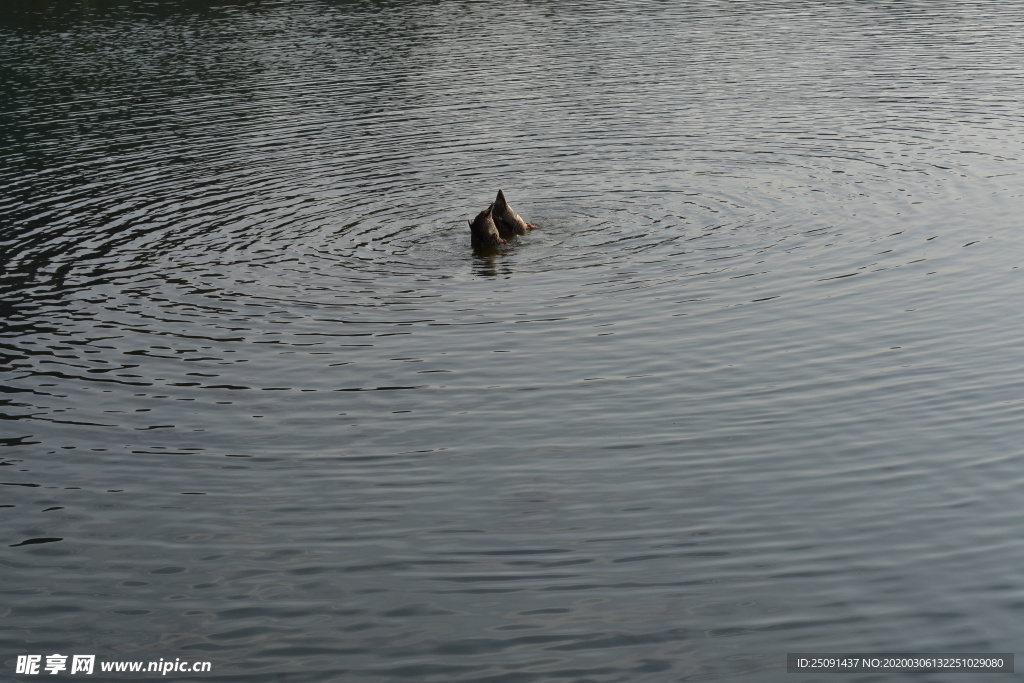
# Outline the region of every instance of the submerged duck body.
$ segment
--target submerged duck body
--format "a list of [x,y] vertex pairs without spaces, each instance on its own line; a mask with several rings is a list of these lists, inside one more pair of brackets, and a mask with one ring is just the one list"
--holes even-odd
[[471,233],[471,243],[473,247],[479,249],[496,247],[507,242],[501,236],[492,217],[493,204],[479,214],[474,220],[469,222]]
[[[525,235],[529,229],[534,229],[538,227],[525,221],[510,206],[502,190],[499,189],[495,201],[484,211],[479,214],[474,221],[470,222],[472,244],[475,248],[495,246],[508,240],[517,235]],[[495,236],[499,241],[493,241]],[[494,233],[490,233],[493,227]]]

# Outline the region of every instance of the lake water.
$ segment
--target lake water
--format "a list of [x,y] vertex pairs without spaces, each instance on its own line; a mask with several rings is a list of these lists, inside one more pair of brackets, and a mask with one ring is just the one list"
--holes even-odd
[[[1024,639],[1024,315],[1024,183],[1024,2],[449,2],[141,2],[9,2],[0,12],[0,335],[3,434],[0,443],[0,668],[6,680],[40,680],[16,673],[17,655],[92,654],[104,661],[209,661],[210,673],[116,674],[125,680],[284,682],[361,681],[965,681],[969,674],[787,675],[786,652],[1012,653]],[[523,218],[543,227],[490,254],[473,254],[467,224],[502,188]]]

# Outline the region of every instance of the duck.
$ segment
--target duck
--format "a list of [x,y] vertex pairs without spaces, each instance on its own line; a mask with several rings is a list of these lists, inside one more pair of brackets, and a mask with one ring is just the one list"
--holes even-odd
[[527,231],[539,227],[522,219],[510,206],[503,191],[499,189],[496,198],[489,207],[480,213],[470,224],[472,247],[477,248],[494,247],[505,243],[516,235],[525,235]]

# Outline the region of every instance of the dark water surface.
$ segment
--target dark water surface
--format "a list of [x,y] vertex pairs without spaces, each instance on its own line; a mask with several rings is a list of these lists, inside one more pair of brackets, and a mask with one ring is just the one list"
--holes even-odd
[[[115,679],[266,682],[395,681],[966,680],[965,674],[824,676],[785,674],[787,651],[1013,652],[1024,640],[1024,314],[1024,184],[1024,2],[471,2],[111,2],[13,2],[0,11],[0,418],[0,616],[0,676],[14,681],[17,654],[95,654],[98,661],[209,660],[211,673]],[[490,255],[473,255],[466,223],[501,187],[524,218],[545,227]]]

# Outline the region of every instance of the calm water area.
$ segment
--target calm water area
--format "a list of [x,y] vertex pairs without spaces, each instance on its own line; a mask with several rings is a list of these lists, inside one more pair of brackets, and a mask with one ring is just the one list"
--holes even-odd
[[[968,673],[787,674],[786,652],[1024,653],[1024,182],[1024,2],[963,0],[495,2],[9,0],[0,10],[0,680],[85,680],[83,673],[17,673],[18,655],[95,654],[96,663],[130,661],[210,662],[209,673],[111,674],[110,679],[216,683],[638,681],[967,681]],[[467,223],[502,190],[535,230],[490,253],[473,253]]]

